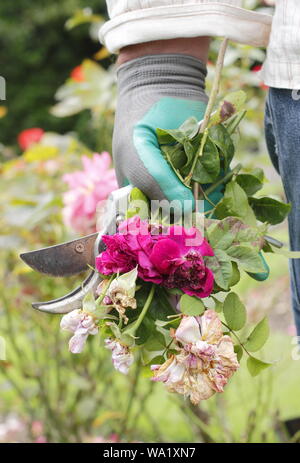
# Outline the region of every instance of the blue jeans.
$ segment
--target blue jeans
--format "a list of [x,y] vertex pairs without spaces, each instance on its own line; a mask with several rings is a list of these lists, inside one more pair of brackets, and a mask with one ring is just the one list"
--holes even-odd
[[[273,165],[281,177],[287,199],[292,205],[292,209],[288,220],[290,243],[291,250],[300,251],[300,100],[296,93],[290,90],[270,88],[266,106],[265,122],[266,140],[268,149]],[[290,262],[290,269],[292,296],[292,303],[298,336],[300,336],[300,259],[292,259]]]

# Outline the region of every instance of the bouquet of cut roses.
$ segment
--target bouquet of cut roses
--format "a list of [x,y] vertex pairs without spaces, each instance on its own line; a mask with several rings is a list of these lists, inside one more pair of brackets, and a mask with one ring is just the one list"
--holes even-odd
[[[247,326],[247,311],[239,297],[232,289],[239,282],[241,271],[260,281],[268,277],[269,269],[262,253],[280,252],[280,244],[268,236],[268,226],[283,222],[290,210],[290,206],[269,197],[256,196],[263,186],[264,174],[261,169],[248,170],[239,165],[231,167],[235,152],[234,135],[245,114],[243,107],[246,97],[241,91],[227,95],[213,114],[222,59],[220,51],[219,62],[219,74],[216,78],[204,120],[201,124],[192,117],[176,130],[157,129],[157,136],[163,156],[183,183],[189,188],[193,189],[196,209],[189,217],[189,224],[177,217],[157,211],[153,214],[148,199],[135,187],[131,192],[126,218],[120,222],[115,234],[101,237],[107,248],[96,258],[95,266],[102,278],[95,297],[90,292],[84,299],[82,309],[72,311],[62,318],[61,327],[73,333],[69,346],[73,353],[81,352],[89,335],[101,335],[104,346],[112,352],[113,366],[126,375],[136,358],[149,368],[153,381],[162,381],[169,391],[182,394],[196,404],[223,390],[228,381],[239,367],[242,354],[248,355],[247,366],[251,375],[255,376],[270,365],[253,355],[263,347],[269,335],[268,323],[265,317],[251,330]],[[287,252],[288,257],[297,257]]]
[[[186,185],[194,184],[195,199],[205,201],[204,210],[192,213],[190,226],[175,222],[161,214],[150,214],[149,200],[136,187],[132,190],[126,218],[119,223],[116,234],[102,236],[106,248],[96,259],[95,267],[102,277],[96,300],[91,292],[84,298],[82,310],[76,310],[62,317],[61,327],[74,333],[69,345],[73,353],[80,353],[88,336],[100,333],[104,346],[112,352],[112,360],[115,368],[126,375],[136,356],[152,371],[152,381],[162,381],[170,391],[185,395],[195,404],[222,390],[237,369],[243,353],[248,356],[247,365],[253,377],[270,365],[252,355],[263,347],[270,333],[266,317],[249,333],[246,310],[238,295],[232,289],[238,282],[242,271],[259,280],[267,279],[268,267],[262,253],[276,251],[276,241],[267,236],[268,225],[280,223],[287,216],[290,206],[268,197],[259,198],[254,195],[263,187],[263,170],[243,171],[241,165],[230,168],[234,153],[233,134],[244,113],[238,110],[245,98],[241,91],[226,97],[209,121],[207,129],[200,134],[198,121],[189,118],[178,130],[156,130],[162,151],[167,160]],[[214,202],[213,192],[218,192],[218,201]]]

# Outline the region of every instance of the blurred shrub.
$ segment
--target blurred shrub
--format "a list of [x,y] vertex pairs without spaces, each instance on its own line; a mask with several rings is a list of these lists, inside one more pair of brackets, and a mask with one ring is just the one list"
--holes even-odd
[[90,24],[83,24],[73,30],[66,30],[65,25],[68,18],[78,9],[88,6],[92,8],[95,13],[104,15],[106,11],[105,0],[54,0],[50,2],[46,0],[24,0],[13,2],[0,2],[0,27],[2,32],[0,39],[0,55],[1,69],[0,73],[7,81],[7,101],[5,102],[8,112],[5,118],[0,118],[1,142],[7,145],[16,145],[17,134],[23,129],[38,126],[48,131],[56,131],[62,133],[72,130],[79,131],[83,139],[87,141],[95,148],[95,141],[89,128],[89,115],[85,113],[64,120],[58,119],[49,113],[49,108],[53,103],[53,96],[57,88],[67,77],[73,68],[85,58],[90,57],[99,50],[100,46],[98,40],[92,40],[88,32]]

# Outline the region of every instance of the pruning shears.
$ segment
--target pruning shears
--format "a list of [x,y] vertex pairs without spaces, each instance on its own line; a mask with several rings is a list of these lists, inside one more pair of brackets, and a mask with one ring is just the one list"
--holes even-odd
[[[103,235],[115,234],[118,223],[125,218],[125,214],[127,209],[132,186],[129,185],[112,192],[108,199],[106,206],[106,212],[103,219],[104,226],[102,230],[84,237],[60,244],[21,254],[20,256],[25,263],[35,270],[41,273],[57,277],[76,275],[95,266],[95,258],[106,248],[102,240]],[[36,302],[32,303],[32,307],[40,311],[55,314],[64,314],[76,309],[81,309],[83,299],[87,293],[91,291],[95,294],[97,287],[101,281],[101,277],[96,270],[92,270],[88,277],[85,279],[81,285],[70,293],[60,298],[46,302]]]

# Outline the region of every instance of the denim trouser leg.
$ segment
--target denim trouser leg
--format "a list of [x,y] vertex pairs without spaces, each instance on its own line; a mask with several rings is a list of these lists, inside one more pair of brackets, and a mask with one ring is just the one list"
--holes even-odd
[[[270,88],[266,108],[265,122],[266,138],[269,153],[273,164],[275,168],[281,176],[285,192],[288,202],[292,203],[292,210],[288,219],[290,243],[291,249],[295,251],[300,251],[300,100],[292,99],[292,90]],[[300,259],[294,259],[290,261],[290,268],[293,310],[298,334],[300,337]]]

